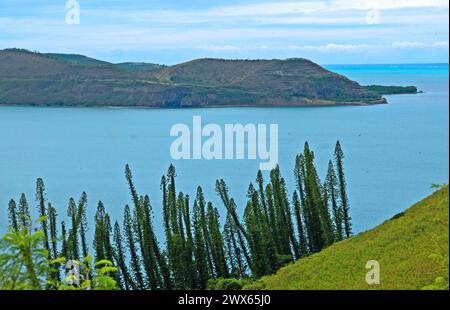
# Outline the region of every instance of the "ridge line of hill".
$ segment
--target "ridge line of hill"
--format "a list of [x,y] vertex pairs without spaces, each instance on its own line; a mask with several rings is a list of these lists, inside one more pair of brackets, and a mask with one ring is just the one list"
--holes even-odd
[[167,108],[202,107],[279,106],[364,105],[386,103],[384,94],[409,93],[416,93],[417,89],[413,86],[408,87],[386,86],[363,86],[342,75],[332,72],[309,60],[301,58],[292,58],[284,60],[231,60],[208,58],[198,59],[171,66],[147,63],[129,62],[115,64],[80,55],[72,54],[41,53],[18,49],[0,50],[0,105],[75,106],[101,106]]

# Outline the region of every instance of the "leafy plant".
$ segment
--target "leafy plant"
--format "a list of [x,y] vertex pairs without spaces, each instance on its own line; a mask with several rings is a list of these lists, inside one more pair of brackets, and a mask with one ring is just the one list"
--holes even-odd
[[59,270],[62,266],[66,266],[66,258],[62,257],[48,261],[48,252],[45,248],[44,244],[45,234],[41,231],[37,231],[31,234],[29,228],[25,227],[17,230],[10,229],[8,233],[1,238],[0,245],[0,289],[9,290],[39,290],[45,288],[63,290],[85,290],[89,289],[98,290],[113,290],[118,289],[117,281],[111,276],[116,273],[117,269],[110,260],[101,260],[95,263],[92,271],[92,258],[88,255],[82,262],[76,261],[72,261],[72,265],[78,265],[79,274],[73,273],[69,273],[62,282],[51,277],[51,274]]
[[246,283],[246,281],[241,279],[229,278],[218,278],[216,279],[212,279],[208,281],[208,289],[211,290],[241,290],[242,288]]
[[50,270],[47,258],[48,252],[44,247],[43,241],[44,239],[44,234],[41,230],[30,235],[29,228],[23,227],[17,230],[12,229],[0,240],[0,289],[18,290],[31,289],[35,290],[44,288],[45,278]]

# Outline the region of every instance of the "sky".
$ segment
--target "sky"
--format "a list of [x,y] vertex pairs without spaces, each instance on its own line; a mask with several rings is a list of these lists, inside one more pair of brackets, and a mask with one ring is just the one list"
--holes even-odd
[[449,0],[308,0],[304,1],[248,0],[32,0],[0,0],[0,49],[16,47],[43,52],[76,53],[112,62],[139,61],[166,64],[174,64],[197,58],[208,57],[251,59],[264,59],[301,57],[310,59],[321,64],[406,63],[449,63]]

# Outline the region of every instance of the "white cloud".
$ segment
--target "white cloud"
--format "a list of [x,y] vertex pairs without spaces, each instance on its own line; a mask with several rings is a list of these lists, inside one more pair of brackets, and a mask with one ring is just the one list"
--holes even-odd
[[203,50],[215,51],[217,52],[220,51],[239,51],[260,50],[267,50],[271,48],[266,45],[248,46],[227,45],[200,45],[195,48]]
[[432,45],[434,46],[437,47],[447,47],[448,49],[449,45],[449,42],[447,41],[438,41],[440,42],[436,42]]
[[302,46],[292,45],[288,46],[288,49],[293,50],[300,50],[319,51],[323,52],[334,51],[339,51],[352,52],[365,50],[369,49],[373,49],[379,47],[379,45],[363,44],[342,44],[328,43],[330,44],[322,45],[310,45]]
[[370,1],[350,0],[333,0],[331,1],[309,1],[287,2],[274,2],[246,5],[240,5],[216,8],[209,11],[211,15],[226,16],[240,16],[244,15],[248,16],[255,15],[275,15],[301,13],[311,13],[323,11],[367,10],[374,9],[374,8],[386,10],[394,9],[417,8],[423,8],[427,7],[436,8],[448,8],[449,5],[447,0],[374,0]]
[[427,46],[425,43],[421,42],[401,41],[403,42],[394,42],[392,43],[392,47],[397,48],[422,48]]
[[394,42],[392,43],[392,47],[397,48],[423,48],[442,47],[449,47],[449,42],[447,41],[442,41],[431,43],[417,42],[403,41],[401,42]]
[[[105,52],[122,51],[191,50],[190,52],[209,54],[208,52],[251,55],[273,57],[286,53],[290,55],[317,55],[332,58],[336,55],[344,55],[353,61],[357,52],[361,55],[378,55],[396,53],[407,56],[411,50],[418,49],[425,59],[433,48],[442,54],[448,46],[448,2],[441,0],[329,0],[281,1],[269,0],[270,2],[247,5],[232,5],[213,8],[160,10],[144,5],[144,10],[131,9],[132,5],[120,8],[112,6],[106,9],[88,5],[82,6],[81,25],[69,26],[64,23],[64,15],[60,7],[55,15],[45,14],[46,19],[36,14],[29,18],[0,17],[0,47],[21,47],[39,50],[81,50]],[[379,8],[381,12],[381,25],[366,25],[366,13],[373,8]],[[428,40],[435,43],[425,43],[421,40]]]
[[424,19],[442,23],[448,23],[448,12],[441,10],[442,14],[438,16],[423,12],[417,18],[402,14],[401,9],[421,8],[448,9],[448,0],[373,0],[369,1],[351,0],[325,0],[315,1],[307,0],[305,1],[275,2],[259,3],[247,5],[232,5],[200,10],[157,10],[147,9],[139,10],[97,9],[84,9],[81,13],[92,17],[116,20],[116,19],[125,20],[132,23],[153,24],[188,24],[197,25],[222,22],[237,23],[284,24],[364,24],[366,13],[374,8],[385,11],[396,10],[394,15],[383,16],[383,22],[406,23],[423,23]]

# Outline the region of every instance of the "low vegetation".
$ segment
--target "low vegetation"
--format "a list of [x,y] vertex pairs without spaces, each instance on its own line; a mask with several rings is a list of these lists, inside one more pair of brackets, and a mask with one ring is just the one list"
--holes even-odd
[[372,92],[376,93],[380,95],[386,95],[405,94],[415,94],[419,92],[415,86],[385,86],[373,85],[369,85],[365,88]]
[[[447,185],[442,187],[430,196],[372,230],[359,234],[341,242],[336,243],[319,253],[302,259],[279,270],[275,275],[267,276],[256,282],[247,285],[245,289],[267,289],[271,290],[288,289],[310,290],[323,289],[419,289],[449,289],[449,189]],[[365,280],[365,276],[368,271],[365,267],[368,260],[375,260],[379,262],[381,279],[379,285],[368,285]]]
[[45,54],[17,49],[0,50],[0,104],[52,106],[114,106],[178,108],[182,107],[263,106],[331,105],[342,104],[373,104],[386,102],[382,95],[390,93],[411,93],[410,88],[374,86],[365,87],[341,75],[331,72],[308,60],[299,58],[283,60],[242,60],[200,59],[172,66],[143,63],[126,63],[114,64],[79,55],[61,54]]

